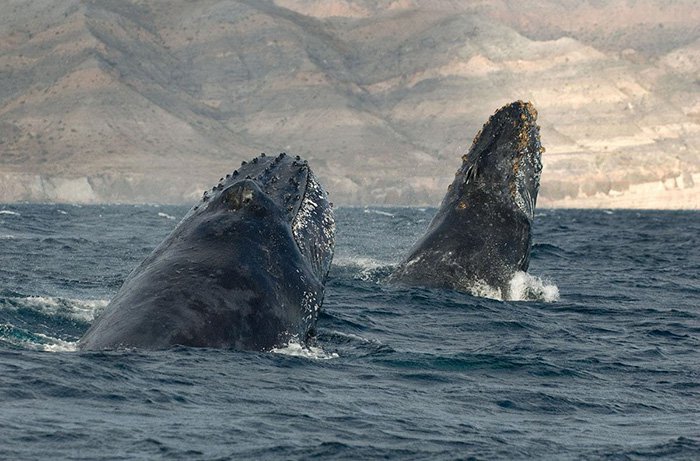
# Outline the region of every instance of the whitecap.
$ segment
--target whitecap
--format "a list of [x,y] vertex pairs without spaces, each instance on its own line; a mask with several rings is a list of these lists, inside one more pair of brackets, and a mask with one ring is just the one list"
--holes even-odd
[[20,213],[9,210],[0,210],[0,215],[21,216],[20,215]]
[[173,220],[177,219],[173,216],[162,212],[160,212],[159,211],[158,216],[161,217],[171,220]]
[[385,211],[374,209],[365,208],[363,212],[368,214],[371,213],[381,215],[381,216],[394,217],[395,215],[391,213]]

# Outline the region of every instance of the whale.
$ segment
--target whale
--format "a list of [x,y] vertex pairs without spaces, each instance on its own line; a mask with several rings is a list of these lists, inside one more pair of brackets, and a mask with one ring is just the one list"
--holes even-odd
[[305,160],[283,153],[275,156],[261,155],[243,163],[240,168],[225,176],[194,205],[169,235],[127,277],[118,292],[78,342],[77,349],[86,351],[110,349],[166,349],[178,346],[260,351],[269,351],[296,341],[303,344],[315,335],[315,324],[324,298],[324,286],[333,257],[335,233],[333,210],[327,194]]
[[507,299],[510,291],[510,283],[517,272],[526,272],[529,267],[533,222],[542,169],[541,155],[544,150],[541,144],[536,110],[530,102],[517,101],[506,105],[495,112],[476,135],[467,154],[462,156],[462,162],[439,207],[423,236],[414,244],[389,277],[391,283],[432,288],[445,288],[477,294],[486,290],[496,290],[500,299]]

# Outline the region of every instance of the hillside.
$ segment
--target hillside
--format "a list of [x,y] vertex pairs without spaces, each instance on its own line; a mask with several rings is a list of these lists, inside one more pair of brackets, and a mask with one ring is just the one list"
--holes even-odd
[[700,208],[700,9],[696,1],[681,0],[662,6],[652,0],[587,2],[534,0],[525,3],[508,0],[414,2],[406,0],[315,0],[159,2],[61,1],[3,2],[0,11],[0,201],[155,202],[189,202],[240,161],[261,152],[288,151],[308,158],[338,204],[436,204],[477,131],[495,109],[515,99],[531,100],[538,109],[545,154],[540,205]]

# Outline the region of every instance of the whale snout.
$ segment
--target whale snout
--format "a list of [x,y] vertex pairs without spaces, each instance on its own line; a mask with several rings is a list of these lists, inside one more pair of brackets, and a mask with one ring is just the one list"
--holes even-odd
[[502,203],[508,202],[531,218],[534,211],[542,168],[541,157],[543,150],[540,140],[536,108],[529,102],[517,101],[503,107],[493,114],[474,139],[472,146],[468,154],[463,157],[463,161],[452,189],[459,196],[455,198],[461,204],[470,202],[467,196],[476,193],[485,193],[495,201],[498,197]]

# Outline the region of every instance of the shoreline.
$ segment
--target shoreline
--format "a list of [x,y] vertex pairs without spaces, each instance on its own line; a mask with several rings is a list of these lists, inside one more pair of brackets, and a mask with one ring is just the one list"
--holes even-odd
[[[203,189],[201,180],[189,182],[183,178],[157,180],[149,179],[148,175],[112,178],[82,176],[71,178],[24,173],[0,173],[0,204],[23,204],[138,205],[159,204],[164,205],[189,205],[199,200]],[[694,173],[684,180],[680,176],[645,183],[631,184],[623,191],[611,190],[607,193],[597,192],[591,196],[579,192],[577,196],[552,199],[542,194],[538,197],[537,209],[627,209],[650,210],[700,210],[700,173]],[[387,199],[386,195],[375,198],[369,196],[358,199],[357,195],[344,190],[332,177],[328,188],[331,199],[338,207],[423,207],[438,206],[444,194],[444,189],[436,187],[427,188],[420,191],[411,191],[412,200],[408,203],[399,196],[397,200]],[[420,196],[424,200],[415,200]]]

